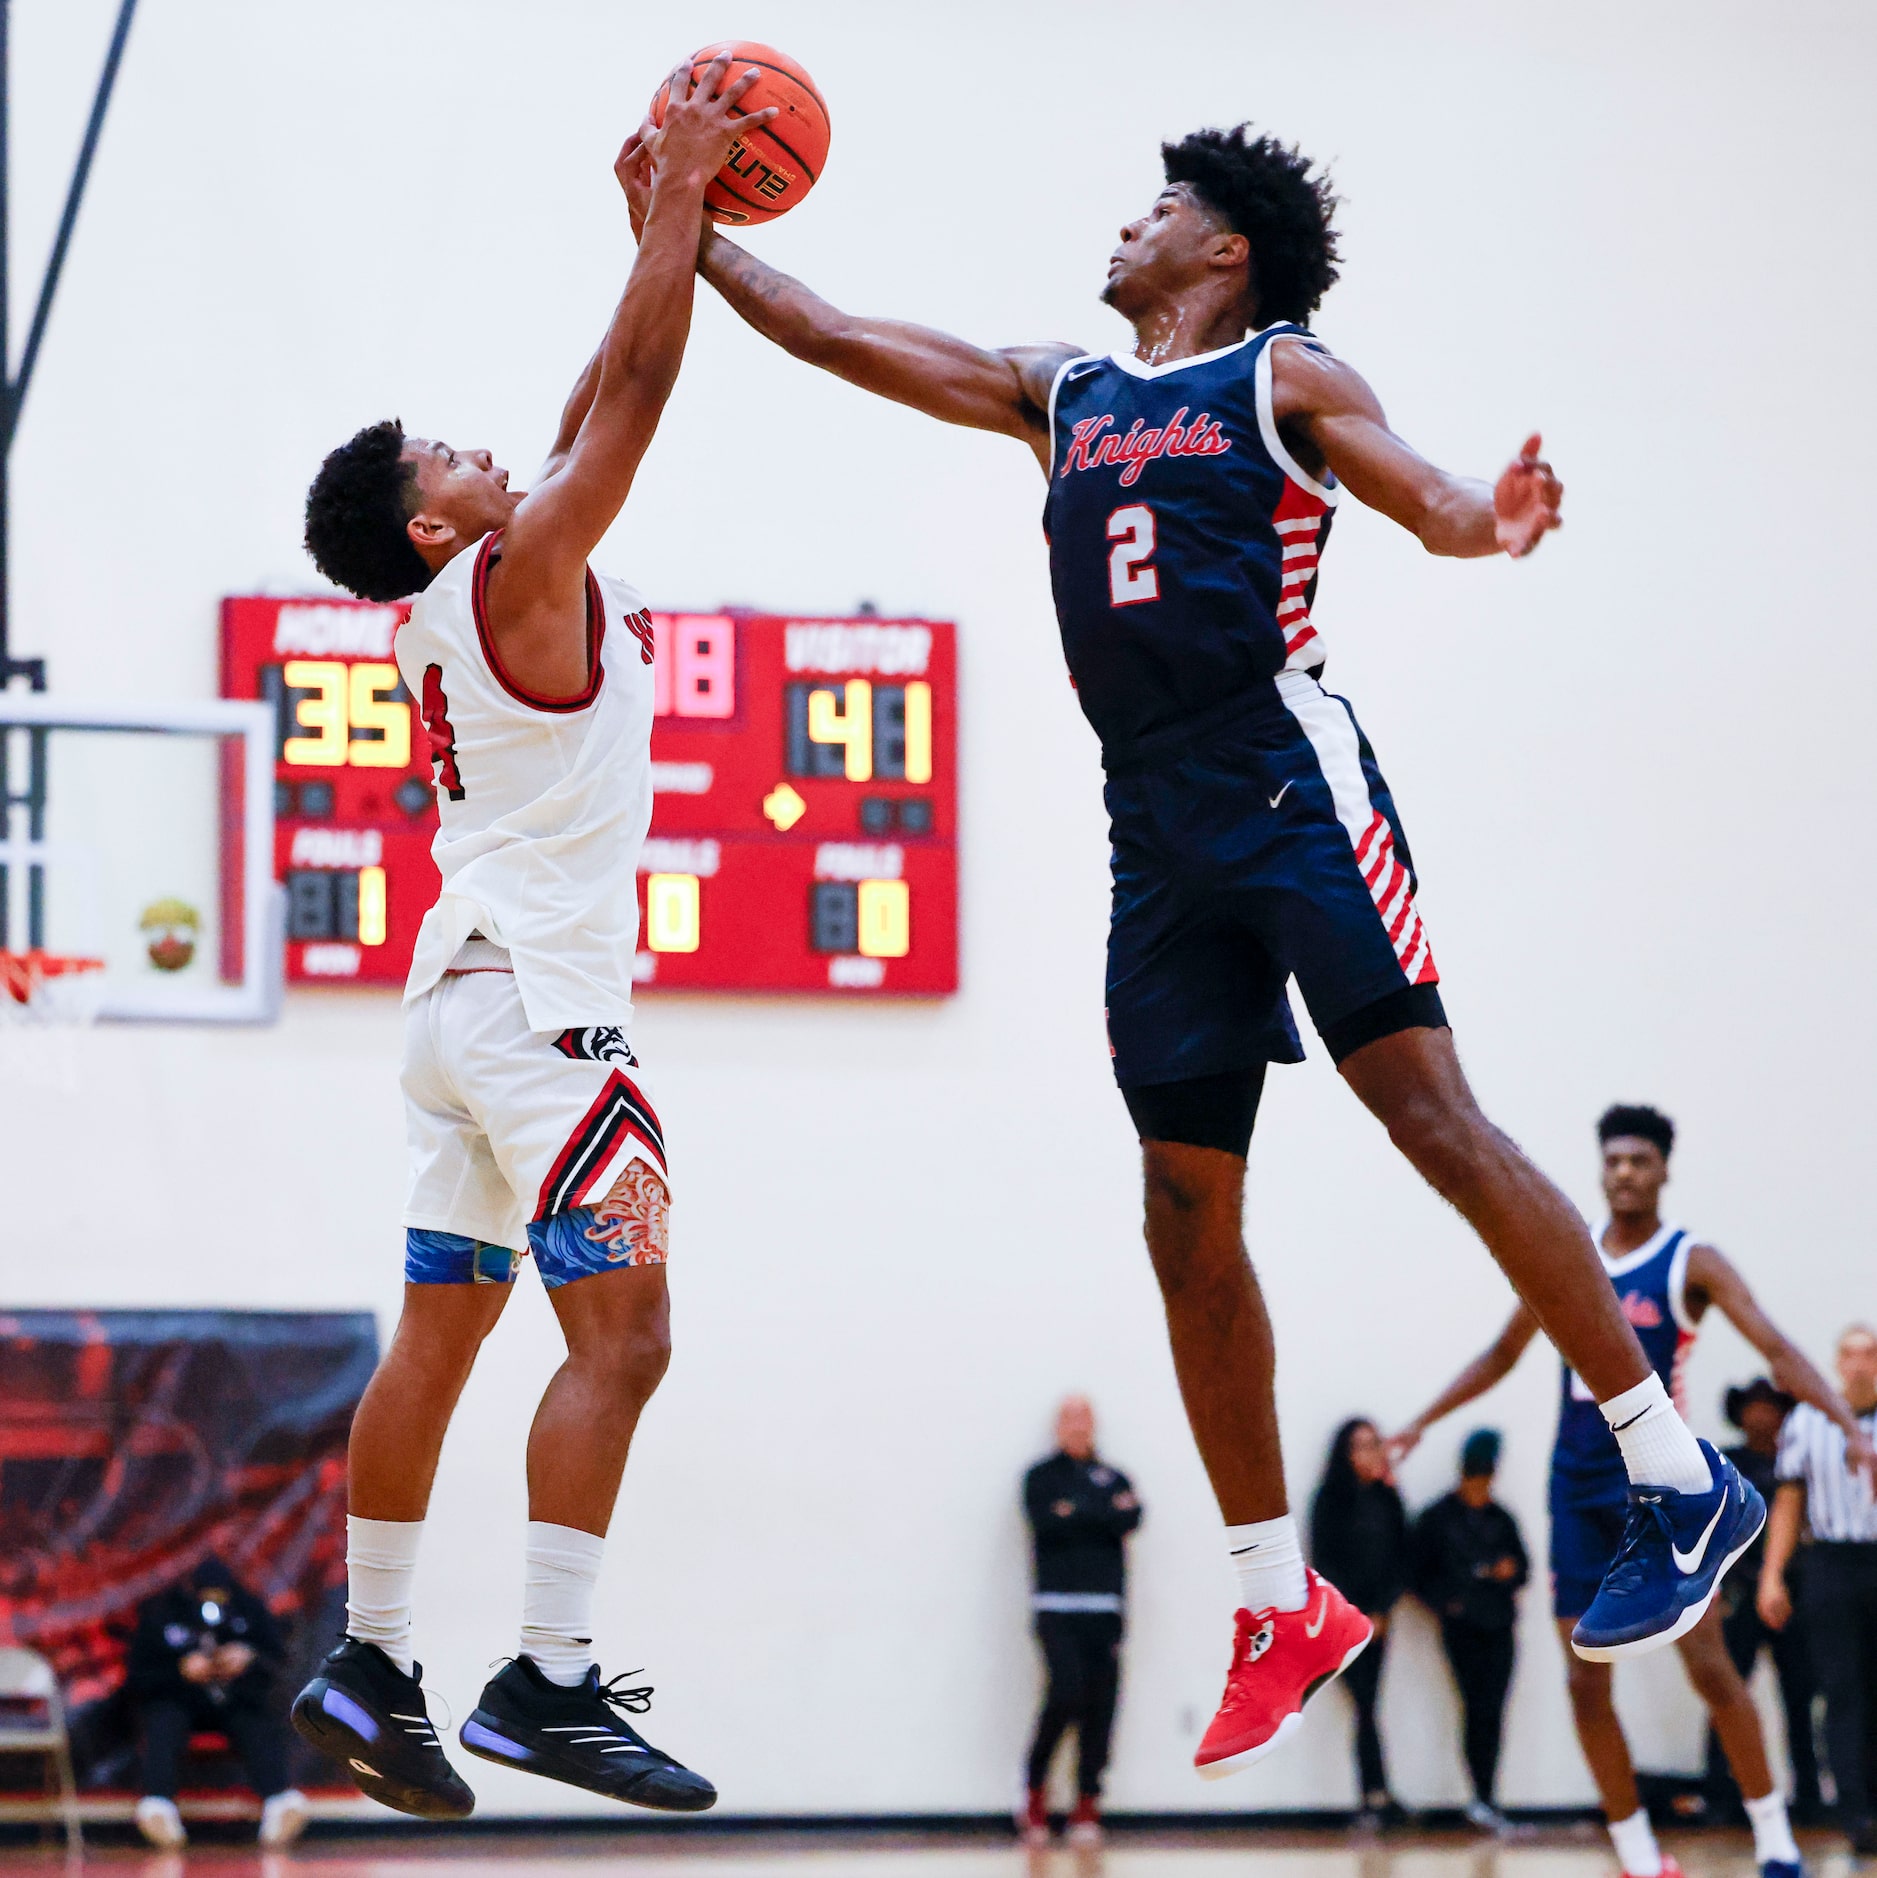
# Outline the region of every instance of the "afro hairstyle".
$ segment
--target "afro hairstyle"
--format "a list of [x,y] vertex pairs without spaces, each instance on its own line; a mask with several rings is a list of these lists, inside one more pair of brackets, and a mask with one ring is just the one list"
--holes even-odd
[[407,534],[407,524],[415,509],[415,471],[401,458],[405,435],[400,420],[392,419],[365,427],[326,457],[307,494],[304,542],[311,557],[325,577],[362,599],[381,602],[401,599],[428,586],[433,573]]
[[1311,163],[1296,150],[1241,124],[1230,130],[1202,129],[1161,147],[1167,183],[1186,185],[1250,245],[1252,285],[1261,322],[1306,324],[1339,274],[1338,235],[1332,223],[1339,201],[1326,174],[1311,174]]

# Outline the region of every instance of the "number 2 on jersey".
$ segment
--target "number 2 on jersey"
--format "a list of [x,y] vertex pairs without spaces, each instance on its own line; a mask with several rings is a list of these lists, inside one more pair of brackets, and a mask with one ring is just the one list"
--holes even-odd
[[1158,572],[1149,564],[1156,547],[1155,517],[1152,508],[1144,504],[1133,504],[1116,509],[1107,519],[1107,538],[1115,544],[1109,555],[1111,604],[1118,607],[1158,599]]
[[448,716],[449,704],[442,685],[442,668],[436,664],[429,664],[424,673],[421,704],[423,719],[431,746],[432,761],[437,767],[437,780],[451,800],[463,800],[466,793],[461,781],[455,746],[455,734]]

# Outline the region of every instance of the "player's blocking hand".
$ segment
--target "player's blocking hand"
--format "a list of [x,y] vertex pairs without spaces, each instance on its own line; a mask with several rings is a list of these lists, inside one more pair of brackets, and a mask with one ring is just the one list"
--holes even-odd
[[734,144],[745,131],[766,125],[778,115],[778,106],[744,113],[739,102],[760,79],[760,71],[753,65],[725,85],[731,61],[728,52],[718,54],[699,72],[687,58],[674,69],[668,84],[663,126],[657,130],[653,151],[655,174],[675,173],[708,182],[722,166]]
[[1495,532],[1501,550],[1516,559],[1533,552],[1547,531],[1560,527],[1563,488],[1548,463],[1541,458],[1542,436],[1536,432],[1527,439],[1518,458],[1501,474],[1494,490]]

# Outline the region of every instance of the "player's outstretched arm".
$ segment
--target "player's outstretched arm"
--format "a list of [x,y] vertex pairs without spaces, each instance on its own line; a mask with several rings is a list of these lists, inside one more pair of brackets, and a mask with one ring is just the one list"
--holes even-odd
[[706,233],[699,255],[699,272],[746,322],[790,354],[872,392],[951,423],[1018,437],[1047,465],[1049,389],[1062,362],[1080,355],[1077,347],[1058,343],[991,350],[912,323],[858,317],[842,312],[804,286],[712,230]]
[[[585,681],[584,590],[587,557],[621,509],[676,378],[688,338],[694,295],[696,245],[705,187],[721,166],[740,129],[769,119],[775,112],[739,113],[738,101],[759,76],[754,69],[730,80],[727,55],[694,73],[687,61],[673,74],[666,123],[655,135],[657,160],[637,257],[600,349],[577,385],[544,476],[518,506],[505,531],[502,556],[489,582],[490,625],[507,665],[525,682],[564,696]],[[619,159],[622,165],[640,161],[637,132]]]
[[1520,558],[1534,550],[1546,532],[1561,525],[1562,486],[1539,454],[1543,439],[1534,433],[1495,484],[1451,474],[1428,462],[1391,431],[1375,393],[1356,371],[1337,359],[1304,343],[1276,344],[1273,353],[1273,413],[1281,434],[1300,443],[1304,457],[1328,467],[1361,502],[1387,515],[1416,536],[1432,554],[1473,559],[1501,552]]
[[1392,1459],[1400,1459],[1411,1453],[1431,1425],[1496,1386],[1511,1371],[1539,1329],[1539,1322],[1528,1306],[1521,1302],[1493,1344],[1465,1367],[1446,1389],[1420,1414],[1389,1438],[1385,1444]]
[[1791,1340],[1771,1321],[1736,1268],[1714,1247],[1700,1244],[1690,1249],[1686,1288],[1719,1311],[1766,1360],[1775,1386],[1818,1409],[1846,1434],[1846,1466],[1853,1471],[1863,1469],[1877,1487],[1877,1455],[1843,1396]]

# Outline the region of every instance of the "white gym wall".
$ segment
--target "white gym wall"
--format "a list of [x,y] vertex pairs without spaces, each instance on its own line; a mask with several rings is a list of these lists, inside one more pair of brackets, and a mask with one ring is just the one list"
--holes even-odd
[[[1858,4],[1292,5],[1040,0],[921,9],[806,0],[740,19],[706,3],[145,0],[15,458],[15,637],[70,695],[211,696],[220,595],[317,589],[298,545],[302,492],[323,451],[386,413],[531,471],[633,252],[609,160],[670,61],[726,28],[766,35],[806,61],[834,111],[832,164],[811,203],[749,244],[855,309],[914,316],[987,341],[1124,339],[1096,298],[1116,224],[1153,197],[1159,137],[1250,116],[1332,163],[1344,194],[1346,271],[1319,329],[1372,379],[1402,432],[1441,462],[1490,475],[1537,425],[1567,486],[1567,525],[1529,564],[1440,564],[1379,518],[1344,507],[1317,617],[1404,811],[1458,1042],[1486,1105],[1587,1208],[1596,1203],[1593,1117],[1613,1097],[1658,1101],[1682,1124],[1673,1208],[1738,1259],[1773,1312],[1821,1359],[1844,1318],[1877,1309],[1865,1213],[1873,1036],[1866,750],[1873,671],[1869,578],[1874,16]],[[931,1006],[646,996],[638,1031],[674,1149],[678,1355],[634,1454],[606,1568],[602,1654],[659,1685],[651,1733],[720,1781],[726,1811],[989,1811],[1010,1798],[1034,1689],[1016,1489],[1061,1391],[1087,1389],[1146,1502],[1112,1806],[1163,1810],[1348,1804],[1347,1704],[1320,1703],[1302,1743],[1241,1781],[1202,1787],[1187,1764],[1224,1672],[1231,1598],[1213,1510],[1180,1413],[1137,1226],[1137,1154],[1103,1049],[1104,832],[1096,750],[1062,674],[1038,521],[1043,485],[1026,452],[870,401],[768,350],[701,292],[690,363],[606,559],[663,605],[925,612],[962,625],[963,993]],[[402,1164],[394,998],[303,991],[273,1031],[111,1030],[79,1040],[80,1088],[0,1087],[0,1235],[12,1303],[376,1308],[388,1334],[399,1300]],[[1311,1041],[1307,1065],[1274,1073],[1252,1162],[1249,1233],[1278,1324],[1289,1471],[1300,1511],[1340,1417],[1405,1418],[1492,1336],[1511,1299],[1484,1253],[1395,1157]],[[459,1716],[515,1627],[526,1419],[557,1352],[548,1310],[529,1276],[471,1386],[445,1455],[419,1585],[418,1651]],[[106,0],[22,0],[15,15],[15,259],[27,277],[45,249],[109,21]],[[1527,1599],[1502,1793],[1510,1804],[1586,1802],[1540,1577]],[[1405,1475],[1415,1504],[1441,1490],[1461,1435],[1482,1420],[1507,1430],[1504,1489],[1541,1564],[1555,1362],[1535,1352],[1499,1394],[1433,1435]],[[1453,1702],[1424,1621],[1408,1617],[1386,1683],[1394,1782],[1410,1804],[1462,1798]],[[1645,1765],[1692,1766],[1700,1727],[1672,1662],[1622,1677]],[[1697,1426],[1719,1436],[1718,1391],[1759,1367],[1730,1331],[1710,1330],[1690,1373]],[[480,1767],[485,1812],[583,1809],[584,1796]]]

